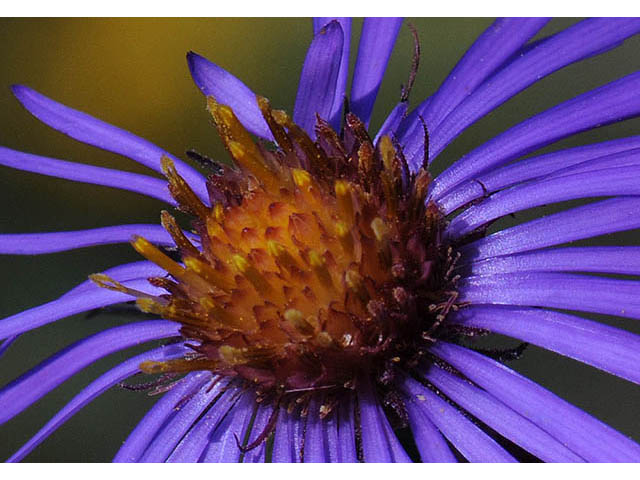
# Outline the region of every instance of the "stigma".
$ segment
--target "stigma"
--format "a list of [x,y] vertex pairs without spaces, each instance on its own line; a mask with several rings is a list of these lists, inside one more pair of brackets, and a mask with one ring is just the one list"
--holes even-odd
[[144,362],[140,367],[145,373],[178,373],[204,369],[248,383],[261,397],[319,391],[337,393],[354,388],[364,374],[383,388],[393,382],[395,369],[411,369],[437,334],[449,309],[456,306],[450,278],[452,252],[440,243],[445,221],[436,206],[426,200],[430,177],[425,167],[411,172],[399,146],[387,135],[374,145],[361,121],[351,113],[346,114],[342,133],[336,132],[321,117],[316,120],[315,141],[284,112],[272,109],[265,98],[257,97],[258,105],[276,143],[257,143],[238,120],[231,108],[208,96],[207,107],[234,165],[222,165],[207,179],[210,205],[203,203],[176,170],[170,158],[162,158],[163,171],[180,210],[192,217],[192,234],[187,235],[172,215],[162,211],[161,223],[172,237],[180,256],[171,256],[140,236],[131,241],[136,251],[168,272],[166,276],[150,278],[150,283],[165,290],[166,294],[155,296],[128,288],[103,275],[91,276],[101,286],[135,295],[139,309],[178,322],[193,352],[184,358],[161,362]]

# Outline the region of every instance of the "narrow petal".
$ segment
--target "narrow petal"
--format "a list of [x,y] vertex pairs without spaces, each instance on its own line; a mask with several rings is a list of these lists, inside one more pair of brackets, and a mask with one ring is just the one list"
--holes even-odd
[[376,145],[381,137],[385,135],[389,135],[393,136],[398,128],[402,119],[406,116],[407,112],[408,106],[406,102],[401,102],[395,107],[387,117],[384,122],[377,134],[374,140],[374,145]]
[[329,118],[331,123],[336,131],[339,131],[341,118],[341,113],[346,93],[346,89],[349,71],[351,30],[352,19],[348,17],[315,17],[313,20],[313,32],[316,36],[324,26],[335,20],[339,23],[343,33],[343,40],[339,71],[337,79],[333,103]]
[[470,152],[440,174],[434,182],[434,187],[431,193],[433,199],[438,199],[458,184],[479,174],[504,164],[509,161],[556,141],[579,132],[636,116],[640,113],[640,72],[637,72],[578,96],[522,122]]
[[[582,198],[614,196],[619,195],[640,195],[640,182],[637,178],[640,174],[640,165],[635,166],[623,166],[579,173],[571,175],[563,175],[532,182],[495,193],[480,203],[467,209],[455,218],[446,229],[446,236],[451,239],[457,239],[466,235],[486,224],[506,215],[538,206]],[[640,163],[640,151],[634,150],[636,161]]]
[[[0,338],[5,338],[31,330],[66,317],[117,303],[133,300],[131,296],[95,286],[95,290],[78,295],[63,296],[58,299],[0,320]],[[142,290],[151,294],[161,293],[165,291],[150,286],[146,279],[137,281],[123,282],[130,288]]]
[[161,163],[162,156],[168,156],[174,161],[177,170],[190,185],[202,200],[208,203],[208,196],[204,177],[187,164],[146,140],[124,130],[97,119],[85,113],[78,111],[54,101],[28,87],[16,84],[13,88],[13,93],[26,109],[42,122],[59,131],[81,142],[128,157],[158,172],[162,172]]
[[211,384],[208,382],[201,386],[199,390],[192,395],[188,397],[188,401],[180,407],[179,411],[156,433],[153,440],[145,451],[139,461],[144,463],[165,462],[185,435],[194,425],[202,413],[210,407],[215,410],[215,400],[220,394],[227,382],[217,382],[212,389]]
[[339,452],[340,448],[340,443],[338,429],[339,423],[338,412],[336,408],[324,419],[323,432],[324,441],[326,448],[327,462],[334,463],[340,462],[340,456]]
[[[238,393],[237,389],[233,388],[224,392],[220,396],[210,408],[205,415],[201,418],[196,423],[181,440],[175,449],[168,458],[166,462],[175,463],[191,463],[198,462],[207,446],[210,442],[210,436],[213,430],[219,426],[223,418],[229,414],[238,400]],[[165,438],[161,432],[160,438]]]
[[605,234],[640,228],[640,219],[637,214],[640,204],[640,199],[636,197],[620,197],[578,207],[544,217],[501,231],[461,247],[463,262],[474,261],[496,256],[528,251]]
[[368,125],[377,95],[383,78],[399,31],[402,24],[402,18],[366,18],[363,23],[358,50],[358,54],[354,70],[351,89],[350,108],[364,123]]
[[422,462],[439,463],[456,463],[457,459],[449,447],[445,439],[428,417],[424,414],[423,410],[411,405],[414,401],[410,397],[406,400],[408,405],[407,411],[409,423],[415,443],[419,451]]
[[432,366],[425,373],[425,378],[457,404],[503,436],[512,441],[545,462],[581,462],[584,460],[546,432],[524,417],[517,413],[489,394],[471,384],[436,366]]
[[414,380],[408,377],[404,381],[403,387],[406,392],[408,400],[406,407],[410,416],[417,418],[420,412],[432,422],[466,459],[472,462],[517,462],[514,458],[493,440],[457,410],[430,390]]
[[531,271],[540,271],[544,272],[559,271],[593,272],[634,275],[640,275],[640,247],[624,247],[614,246],[610,247],[570,247],[540,250],[492,258],[469,264],[469,275],[492,275],[504,273]]
[[519,339],[572,358],[633,382],[640,384],[640,336],[626,331],[581,318],[548,310],[501,306],[474,305],[454,313],[451,317],[451,323],[484,329]]
[[176,407],[191,393],[197,391],[202,384],[211,379],[211,374],[207,372],[193,372],[188,374],[156,403],[136,426],[124,443],[112,461],[118,463],[138,462],[144,451],[154,438],[160,428],[180,410]]
[[193,52],[188,52],[187,59],[189,69],[195,83],[205,96],[214,96],[219,103],[230,106],[244,127],[255,135],[268,140],[274,139],[256,101],[256,94],[239,79],[227,71],[203,57]]
[[161,347],[133,357],[120,364],[99,377],[81,391],[39,430],[35,435],[6,461],[11,462],[16,462],[20,461],[76,413],[93,400],[110,388],[135,374],[140,372],[139,367],[140,363],[151,360],[158,361],[181,357],[188,350],[180,344]]
[[372,463],[386,463],[390,462],[399,463],[411,461],[396,437],[381,407],[372,391],[371,386],[363,386],[358,392],[358,403],[360,411],[360,424],[362,439],[362,446],[365,462]]
[[422,116],[431,131],[435,130],[442,120],[466,97],[500,67],[547,23],[550,19],[542,18],[504,18],[497,20],[477,39],[450,73],[438,90],[430,99],[417,107],[406,120],[404,132],[400,139],[406,156],[412,166],[416,167],[422,163],[424,144],[424,139],[421,133],[423,127],[418,117]]
[[446,214],[450,213],[474,200],[504,188],[526,181],[536,179],[584,162],[614,154],[640,148],[640,136],[636,136],[608,141],[590,145],[577,147],[528,158],[482,174],[473,179],[460,184],[438,201],[439,205]]
[[134,235],[141,235],[154,244],[170,246],[174,245],[172,238],[162,226],[150,224],[130,224],[75,231],[19,234],[0,234],[0,254],[27,255],[43,254],[70,250],[80,248],[101,245],[130,242]]
[[302,420],[296,413],[289,414],[285,408],[281,407],[277,422],[274,440],[272,459],[273,463],[293,463],[300,462],[300,450],[302,445],[303,437],[301,437],[302,427],[301,429]]
[[340,402],[338,414],[339,418],[338,429],[338,458],[340,463],[353,463],[358,461],[355,439],[355,414],[354,405],[355,401],[353,395],[349,395]]
[[235,463],[239,462],[242,453],[237,444],[236,438],[243,439],[249,426],[255,403],[255,397],[250,394],[243,394],[224,419],[217,426],[211,435],[207,446],[202,458],[202,462],[207,463]]
[[[255,415],[249,438],[249,444],[255,441],[264,431],[267,427],[268,423],[271,418],[273,411],[272,406],[268,405],[260,404]],[[265,462],[266,448],[266,442],[262,442],[259,446],[251,450],[245,454],[242,461],[245,463],[260,463]]]
[[319,410],[320,405],[317,399],[313,399],[310,404],[307,416],[307,425],[305,439],[304,459],[305,463],[325,463],[329,462],[328,447],[326,444],[326,438],[324,434],[325,424],[324,420],[320,418]]
[[0,345],[0,359],[8,349],[15,341],[19,336],[20,335],[15,335],[5,339]]
[[431,158],[435,157],[458,135],[470,125],[521,91],[550,74],[566,66],[617,46],[624,40],[640,31],[640,20],[633,18],[596,18],[585,20],[539,43],[498,72],[479,87],[449,114],[432,133],[429,145]]
[[315,140],[316,115],[330,122],[335,129],[339,122],[339,115],[332,116],[334,99],[338,90],[337,85],[342,56],[344,35],[340,24],[336,21],[332,21],[320,30],[315,36],[310,46],[303,66],[294,108],[294,121],[306,131]]
[[0,424],[4,423],[22,411],[63,382],[93,362],[114,352],[152,340],[178,336],[180,325],[174,322],[163,320],[140,322],[112,328],[86,338],[66,348],[12,382],[0,390],[0,403],[3,407],[0,413]]
[[609,462],[620,461],[635,462],[640,461],[640,446],[628,438],[579,409],[561,399],[552,393],[501,364],[482,355],[459,346],[440,341],[431,348],[431,352],[447,362],[476,384],[517,412],[526,417],[586,460],[593,462]]
[[0,146],[0,165],[31,172],[81,182],[111,187],[130,191],[158,199],[171,205],[175,205],[175,201],[169,193],[166,181],[144,175],[61,160],[30,154],[13,150]]
[[640,281],[615,279],[591,276],[551,272],[524,272],[465,278],[459,285],[460,301],[475,304],[494,304],[546,307],[614,315],[631,318],[640,318]]

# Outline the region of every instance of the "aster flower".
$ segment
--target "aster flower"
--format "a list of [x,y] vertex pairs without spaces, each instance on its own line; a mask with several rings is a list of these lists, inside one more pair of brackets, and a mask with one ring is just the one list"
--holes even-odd
[[[638,19],[589,19],[542,40],[531,41],[547,19],[498,19],[474,43],[435,93],[409,111],[410,82],[379,131],[371,137],[367,130],[375,100],[402,21],[395,19],[365,19],[351,86],[347,93],[350,19],[314,19],[314,35],[303,66],[293,114],[276,109],[232,75],[194,52],[188,55],[189,67],[234,167],[190,153],[212,172],[206,177],[185,162],[141,138],[58,103],[25,86],[13,87],[17,99],[39,120],[77,140],[128,157],[164,175],[164,179],[57,160],[0,148],[0,163],[13,168],[127,190],[161,200],[191,217],[189,225],[162,211],[161,225],[121,225],[85,231],[0,235],[0,252],[31,255],[127,241],[147,260],[113,267],[48,303],[0,320],[1,355],[19,335],[71,315],[133,300],[150,319],[124,323],[71,345],[0,389],[0,423],[8,421],[88,365],[112,353],[143,343],[151,347],[98,377],[66,405],[9,460],[20,460],[82,407],[104,391],[141,372],[151,377],[151,387],[164,393],[123,444],[114,461],[308,462],[509,461],[535,459],[554,462],[640,461],[640,445],[503,364],[531,343],[639,384],[640,339],[632,333],[578,316],[580,312],[639,318],[639,282],[605,274],[638,275],[640,256],[636,246],[567,246],[570,242],[640,227],[637,170],[638,138],[630,137],[523,158],[530,153],[576,133],[640,114],[640,73],[634,73],[576,97],[520,123],[463,156],[433,179],[428,170],[432,161],[469,126],[530,85],[565,66],[608,50],[640,31]],[[546,204],[586,198],[597,200],[489,234],[488,226],[504,216]],[[495,333],[526,342],[513,350],[480,349],[473,340]]]

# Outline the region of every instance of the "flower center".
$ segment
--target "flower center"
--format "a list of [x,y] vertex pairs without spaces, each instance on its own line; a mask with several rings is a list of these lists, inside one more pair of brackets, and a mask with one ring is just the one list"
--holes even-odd
[[145,362],[140,368],[148,373],[208,370],[255,384],[258,395],[282,395],[321,390],[325,392],[353,388],[361,375],[368,375],[382,385],[392,383],[395,370],[415,364],[456,299],[451,287],[451,254],[439,243],[444,221],[436,206],[425,202],[430,177],[424,168],[412,174],[399,148],[386,135],[374,146],[359,118],[347,113],[341,137],[322,119],[317,122],[315,142],[283,112],[272,110],[264,97],[257,101],[278,145],[272,148],[254,142],[230,108],[208,97],[208,108],[236,167],[220,166],[220,172],[207,179],[212,208],[202,203],[165,157],[162,163],[171,191],[181,210],[195,217],[193,228],[198,239],[196,247],[167,212],[162,213],[162,223],[174,239],[182,260],[178,263],[142,237],[135,238],[132,245],[143,256],[165,269],[171,277],[149,279],[169,293],[157,297],[135,292],[100,274],[92,277],[102,285],[138,296],[137,305],[143,310],[181,323],[183,336],[193,341],[193,356],[166,362]]

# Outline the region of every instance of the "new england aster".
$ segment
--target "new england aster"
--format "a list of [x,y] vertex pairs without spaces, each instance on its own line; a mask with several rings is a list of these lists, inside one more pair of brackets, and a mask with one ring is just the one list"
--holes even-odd
[[[114,461],[391,462],[421,461],[513,461],[526,458],[558,462],[640,460],[640,445],[499,362],[521,352],[474,349],[471,338],[499,333],[567,356],[639,384],[640,339],[631,333],[576,316],[574,311],[640,318],[640,283],[602,274],[640,274],[638,247],[565,245],[574,241],[640,227],[639,138],[631,137],[521,159],[524,155],[573,134],[640,114],[640,73],[631,74],[527,119],[463,156],[434,179],[428,165],[466,128],[533,83],[562,67],[613,48],[640,30],[639,19],[589,19],[549,37],[530,42],[547,19],[500,19],[478,38],[437,91],[411,111],[408,107],[409,84],[373,140],[368,132],[369,119],[401,22],[395,19],[369,19],[364,21],[351,88],[347,93],[350,19],[315,19],[314,35],[304,63],[292,116],[272,106],[229,73],[194,53],[188,55],[189,68],[234,165],[217,163],[193,152],[188,155],[209,167],[207,178],[188,164],[140,138],[52,100],[25,86],[14,86],[15,97],[38,119],[75,139],[128,157],[164,174],[166,180],[0,149],[0,163],[12,168],[128,190],[162,200],[192,218],[185,226],[164,210],[160,225],[123,225],[86,231],[0,235],[2,253],[35,254],[127,241],[147,260],[118,266],[89,279],[56,300],[1,320],[2,352],[21,334],[73,314],[133,300],[150,319],[126,323],[78,341],[0,390],[0,422],[6,422],[92,362],[133,345],[155,341],[156,345],[103,374],[80,392],[9,460],[20,460],[78,410],[107,389],[140,372],[150,376],[149,387],[166,392],[125,440]],[[606,197],[490,234],[487,227],[501,217],[544,204],[591,197]]]

